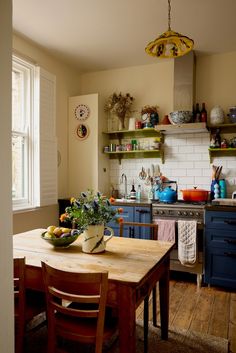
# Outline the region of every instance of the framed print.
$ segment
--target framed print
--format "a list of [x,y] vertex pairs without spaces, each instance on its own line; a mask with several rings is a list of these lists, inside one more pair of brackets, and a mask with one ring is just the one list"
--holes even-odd
[[89,129],[87,125],[80,123],[82,124],[78,124],[78,126],[76,128],[76,136],[81,140],[83,140],[87,138],[89,134]]

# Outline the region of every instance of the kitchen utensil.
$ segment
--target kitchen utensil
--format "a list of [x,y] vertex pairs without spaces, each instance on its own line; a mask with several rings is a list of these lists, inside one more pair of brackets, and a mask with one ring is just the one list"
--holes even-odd
[[147,186],[150,185],[151,180],[150,169],[149,167],[147,170],[147,174],[145,182],[145,186],[146,184]]
[[139,174],[139,178],[142,180],[145,180],[147,176],[147,174],[143,166]]
[[175,191],[173,188],[172,189],[170,185],[166,187],[161,189],[157,192],[158,196],[160,202],[171,203],[173,203],[177,201],[177,182],[175,181],[166,181],[162,183],[162,185],[167,184],[175,184]]
[[221,173],[222,169],[222,166],[218,166],[220,167],[217,167],[215,177],[215,179],[219,180],[220,178]]
[[235,190],[232,194],[232,199],[236,199],[236,192]]
[[183,195],[183,199],[184,201],[199,202],[204,202],[208,200],[209,192],[209,191],[202,189],[197,189],[197,187],[192,188],[194,189],[187,189],[181,190],[181,191]]

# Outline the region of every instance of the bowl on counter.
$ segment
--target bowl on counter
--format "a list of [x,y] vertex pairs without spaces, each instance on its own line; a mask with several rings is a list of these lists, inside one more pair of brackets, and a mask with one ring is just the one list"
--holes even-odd
[[192,122],[192,111],[174,111],[169,114],[169,119],[172,125],[180,124],[184,124]]

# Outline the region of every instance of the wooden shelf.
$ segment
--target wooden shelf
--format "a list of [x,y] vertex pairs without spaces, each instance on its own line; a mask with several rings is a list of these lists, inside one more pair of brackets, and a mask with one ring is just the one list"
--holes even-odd
[[227,124],[212,125],[208,125],[208,129],[211,130],[221,129],[220,130],[220,132],[223,133],[232,133],[236,132],[236,123],[225,123]]
[[201,123],[192,123],[173,125],[174,124],[160,125],[156,125],[155,127],[156,131],[157,131],[163,134],[176,134],[195,133],[208,132],[207,128],[206,123],[199,122]]
[[210,160],[211,164],[214,157],[223,156],[236,156],[236,148],[209,148],[209,149]]
[[120,163],[121,161],[121,159],[125,159],[144,158],[160,158],[163,164],[164,162],[164,155],[163,150],[137,150],[133,151],[127,151],[107,152],[103,152],[108,155],[109,155],[109,158],[112,159],[119,159]]
[[117,131],[103,132],[105,134],[109,135],[110,139],[125,139],[130,137],[131,138],[135,137],[140,138],[154,137],[156,138],[161,137],[161,133],[155,129],[153,128],[143,128],[145,129],[127,130],[121,130]]

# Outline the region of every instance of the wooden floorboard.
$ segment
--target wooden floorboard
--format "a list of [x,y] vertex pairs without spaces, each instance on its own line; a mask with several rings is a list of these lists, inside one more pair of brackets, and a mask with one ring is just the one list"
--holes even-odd
[[[225,338],[229,340],[229,353],[236,353],[236,291],[225,290],[221,288],[203,286],[200,288],[197,287],[196,281],[170,279],[170,302],[169,323],[170,328],[179,329],[188,329],[192,331],[204,332],[214,336]],[[139,319],[143,319],[143,304],[137,310],[136,314]],[[149,314],[149,319],[152,320],[152,310],[151,305],[152,301],[150,297]],[[157,305],[157,322],[160,326],[160,320],[159,305]],[[157,303],[159,303],[159,295],[157,289]]]

